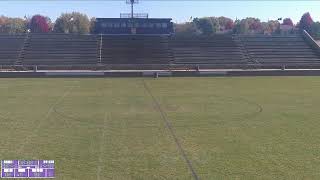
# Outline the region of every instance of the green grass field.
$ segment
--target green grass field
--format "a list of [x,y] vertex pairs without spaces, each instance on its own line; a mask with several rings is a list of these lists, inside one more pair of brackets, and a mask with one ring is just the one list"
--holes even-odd
[[[55,159],[57,180],[94,180],[117,179],[121,180],[182,179],[194,179],[185,157],[189,160],[196,175],[202,179],[320,179],[320,77],[261,77],[231,78],[170,78],[148,79],[136,78],[94,79],[0,79],[0,159]],[[181,150],[174,139],[173,133],[181,146]],[[172,126],[171,130],[167,127],[168,123]],[[150,96],[150,91],[156,101]],[[145,89],[144,83],[150,90]],[[161,111],[167,119],[163,118]]]

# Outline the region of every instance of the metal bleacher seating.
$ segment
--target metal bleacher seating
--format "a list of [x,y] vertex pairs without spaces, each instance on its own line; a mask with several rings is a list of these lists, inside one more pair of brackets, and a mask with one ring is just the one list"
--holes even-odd
[[96,64],[98,61],[98,42],[96,36],[90,35],[82,35],[60,34],[30,34],[28,40],[25,45],[24,51],[22,55],[22,65],[81,65]]
[[233,39],[232,35],[217,35],[209,37],[173,37],[170,42],[170,45],[174,55],[174,64],[197,64],[202,65],[200,64],[221,65],[246,65],[247,61],[241,49]]
[[14,65],[18,59],[19,57],[20,52],[23,46],[25,37],[27,35],[22,34],[20,35],[16,35],[0,34],[0,65]]
[[101,35],[102,42],[102,46],[101,63],[104,64],[170,64],[173,58],[172,53],[169,47],[168,41],[168,37],[162,36],[152,36],[116,35],[117,36],[111,35]]
[[276,35],[271,36],[267,35],[240,35],[239,38],[243,43],[248,53],[253,60],[258,63],[262,65],[270,65],[285,66],[302,67],[316,65],[320,65],[320,54],[316,51],[305,41],[301,35],[288,35],[284,36]]
[[217,35],[209,37],[195,36],[190,37],[172,36],[161,36],[149,35],[145,36],[137,35],[89,35],[59,34],[49,33],[47,34],[32,34],[10,35],[0,34],[0,65],[4,67],[16,65],[50,67],[49,69],[55,69],[55,67],[73,67],[78,66],[83,68],[100,65],[112,65],[108,68],[114,68],[118,67],[123,68],[159,68],[193,66],[198,65],[205,68],[267,68],[271,67],[320,68],[320,54],[314,46],[309,45],[302,35],[288,35],[284,36],[276,35]]

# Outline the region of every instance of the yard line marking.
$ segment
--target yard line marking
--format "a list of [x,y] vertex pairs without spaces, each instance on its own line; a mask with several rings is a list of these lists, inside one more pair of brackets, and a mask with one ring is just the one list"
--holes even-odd
[[189,159],[178,138],[172,125],[168,119],[166,114],[162,109],[160,104],[152,93],[151,89],[149,88],[144,80],[142,80],[143,84],[145,89],[151,97],[158,111],[160,112],[162,119],[164,122],[174,140],[176,144],[181,155],[186,162],[187,165],[192,174],[192,175],[195,180],[199,180],[200,179],[197,174],[194,168],[193,167],[192,163]]
[[97,177],[97,180],[101,180],[101,175],[103,160],[102,162],[103,147],[103,145],[102,147],[105,138],[106,122],[108,120],[108,116],[107,112],[105,112],[103,124],[102,128],[102,132],[100,142],[99,154],[98,159]]
[[[44,118],[43,121],[47,120],[50,116],[50,115],[53,111],[55,107],[56,106],[60,103],[61,103],[62,100],[69,95],[69,93],[77,86],[73,85],[75,86],[72,86],[64,92],[64,94],[57,99],[54,104],[51,105]],[[21,153],[23,149],[24,149],[26,144],[30,144],[29,143],[33,136],[35,136],[37,131],[39,130],[41,125],[40,120],[37,125],[35,130],[32,132],[35,132],[26,137],[25,141],[22,141],[25,143],[22,143],[22,144],[18,150],[18,152],[20,152]]]

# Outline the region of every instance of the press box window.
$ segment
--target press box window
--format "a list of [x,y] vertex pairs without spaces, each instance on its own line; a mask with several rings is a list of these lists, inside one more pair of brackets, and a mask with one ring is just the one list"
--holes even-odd
[[102,23],[101,26],[101,27],[106,28],[107,26],[107,24],[106,23]]
[[127,27],[126,23],[121,23],[121,27],[126,28]]
[[149,28],[153,28],[154,26],[154,24],[153,23],[149,23]]
[[167,28],[168,27],[167,23],[162,23],[162,28]]
[[105,23],[105,27],[111,28],[112,27],[113,27],[112,23]]

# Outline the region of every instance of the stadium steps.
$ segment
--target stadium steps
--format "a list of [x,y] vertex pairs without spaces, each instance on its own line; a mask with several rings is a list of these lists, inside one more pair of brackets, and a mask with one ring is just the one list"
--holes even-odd
[[29,34],[30,33],[26,33],[25,36],[21,50],[19,52],[17,62],[16,60],[15,65],[22,65],[22,61],[24,57],[25,51],[25,47],[26,49],[27,44],[29,44],[29,39],[30,41]]
[[260,64],[261,65],[258,61],[253,58],[252,57],[250,53],[248,51],[244,44],[240,39],[238,36],[233,36],[233,38],[236,44],[237,45],[239,46],[241,51],[242,55],[247,62],[248,65],[252,65],[251,66],[256,68],[260,68]]

